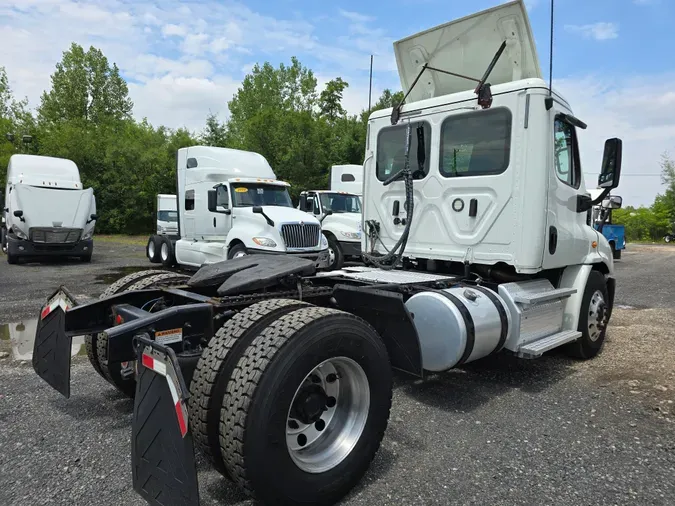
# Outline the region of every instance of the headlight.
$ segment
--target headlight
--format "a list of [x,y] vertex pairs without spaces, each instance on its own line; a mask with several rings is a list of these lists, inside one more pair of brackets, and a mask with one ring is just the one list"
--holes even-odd
[[321,246],[324,247],[328,247],[328,242],[325,236],[322,233],[321,238]]
[[253,237],[252,239],[257,245],[265,247],[276,247],[277,245],[275,241],[269,238],[263,237]]
[[14,226],[13,229],[15,235],[20,239],[26,240],[28,237],[21,229],[16,226]]
[[361,236],[359,232],[346,232],[340,231],[340,234],[347,238],[356,240],[360,239]]
[[84,234],[82,238],[83,240],[87,240],[91,238],[93,235],[94,231],[93,227],[92,229],[88,231]]

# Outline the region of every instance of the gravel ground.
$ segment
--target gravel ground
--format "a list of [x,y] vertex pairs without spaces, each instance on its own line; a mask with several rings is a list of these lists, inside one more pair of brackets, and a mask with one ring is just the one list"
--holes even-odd
[[[533,504],[672,504],[675,491],[675,366],[675,333],[671,328],[675,310],[675,272],[670,267],[675,249],[631,246],[616,265],[618,281],[617,305],[602,355],[590,362],[574,362],[555,352],[532,362],[500,356],[417,383],[397,376],[391,419],[383,445],[364,481],[343,503],[348,505],[453,504],[528,505]],[[0,505],[25,505],[53,504],[144,505],[131,489],[129,444],[132,402],[120,396],[95,373],[84,357],[75,357],[72,375],[71,400],[65,400],[35,375],[30,365],[6,358],[0,361]],[[140,247],[98,243],[92,264],[57,265],[47,269],[36,266],[9,266],[0,260],[0,324],[35,315],[47,293],[63,279],[75,294],[97,295],[105,288],[100,275],[117,276],[125,270],[147,265]],[[251,504],[231,485],[200,461],[199,475],[202,504]]]

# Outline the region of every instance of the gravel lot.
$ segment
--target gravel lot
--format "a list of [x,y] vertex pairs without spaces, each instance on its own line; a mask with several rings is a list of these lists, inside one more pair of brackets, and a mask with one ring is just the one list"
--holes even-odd
[[[423,384],[397,378],[390,423],[382,447],[365,480],[343,503],[351,505],[454,504],[528,505],[533,504],[673,504],[675,489],[675,334],[672,323],[675,317],[675,247],[630,246],[616,266],[618,281],[617,305],[602,355],[590,362],[574,362],[556,353],[531,362],[502,356],[437,376]],[[116,505],[145,504],[131,489],[129,442],[132,402],[120,396],[92,370],[85,357],[75,357],[72,375],[71,400],[65,400],[35,375],[29,363],[0,358],[0,505],[79,504]],[[92,264],[9,265],[0,257],[0,323],[20,322],[35,316],[46,296],[63,281],[76,296],[98,296],[110,281],[134,269],[148,266],[142,247],[108,242],[96,244]],[[200,462],[201,504],[251,504],[234,487]],[[0,326],[0,350],[10,350],[7,327]]]

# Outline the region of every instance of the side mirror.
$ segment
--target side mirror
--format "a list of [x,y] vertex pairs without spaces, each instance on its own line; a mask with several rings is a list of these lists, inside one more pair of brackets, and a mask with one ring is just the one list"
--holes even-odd
[[299,198],[299,206],[300,210],[305,211],[307,210],[307,195],[305,194],[301,194]]
[[608,198],[603,200],[602,205],[603,208],[608,209],[618,209],[622,207],[622,197],[620,196],[611,196]]
[[329,209],[328,208],[320,219],[320,223],[322,223],[325,218],[333,214],[333,211]]
[[261,206],[253,206],[252,208],[252,212],[256,214],[263,214],[263,210]]
[[91,214],[90,216],[90,220],[93,221],[94,221],[98,219],[98,215],[96,214]]
[[21,210],[15,210],[13,214],[15,217],[22,218],[23,216],[23,211]]
[[213,189],[212,190],[208,190],[207,195],[207,200],[208,210],[211,212],[217,212],[217,191]]
[[617,188],[619,183],[622,160],[622,141],[617,138],[607,139],[605,143],[601,172],[598,178],[598,188],[611,189]]

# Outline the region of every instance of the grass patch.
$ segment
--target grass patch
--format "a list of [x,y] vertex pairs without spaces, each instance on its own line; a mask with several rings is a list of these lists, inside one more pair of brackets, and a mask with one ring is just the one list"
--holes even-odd
[[132,245],[145,246],[148,240],[149,235],[129,235],[113,234],[109,235],[101,234],[94,234],[94,242],[102,242],[119,243]]

